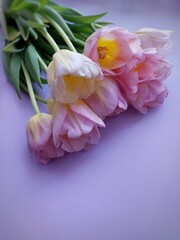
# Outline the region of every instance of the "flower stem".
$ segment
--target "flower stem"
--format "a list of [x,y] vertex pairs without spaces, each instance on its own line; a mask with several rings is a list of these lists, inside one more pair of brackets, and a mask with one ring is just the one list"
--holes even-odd
[[39,54],[37,52],[37,56],[40,63],[44,70],[47,72],[48,67],[47,66],[46,64]]
[[[36,94],[34,94],[36,99],[37,100],[45,104],[47,104],[47,100],[46,100],[42,98]],[[27,93],[29,94],[28,88],[26,86],[22,81],[20,84],[22,89]]]
[[42,33],[43,35],[52,47],[55,51],[56,52],[60,50],[60,49],[54,40],[48,32],[44,33]]
[[29,94],[31,101],[33,107],[36,114],[39,113],[40,113],[35,97],[34,91],[32,85],[30,77],[25,65],[23,61],[22,63],[22,67],[25,77],[28,89]]
[[[55,51],[55,52],[60,50],[58,46],[54,40],[48,32],[46,28],[45,27],[41,29],[38,30],[41,32],[41,33],[49,43]],[[39,16],[37,15],[39,14],[35,14],[34,16],[37,22],[41,24],[43,24],[43,22]]]
[[75,48],[67,35],[64,31],[55,21],[50,18],[48,18],[50,22],[54,27],[66,43],[70,50],[76,52],[77,52]]

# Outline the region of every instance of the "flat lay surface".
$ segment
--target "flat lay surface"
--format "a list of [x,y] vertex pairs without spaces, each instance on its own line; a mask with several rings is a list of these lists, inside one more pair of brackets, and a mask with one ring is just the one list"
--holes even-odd
[[[34,113],[28,98],[22,94],[22,101],[18,99],[14,89],[7,79],[3,70],[2,61],[0,61],[0,101],[1,105],[0,112],[1,119],[0,124],[0,239],[5,240],[97,240],[180,240],[180,102],[180,70],[179,65],[180,47],[179,42],[180,36],[179,21],[180,2],[176,0],[169,1],[163,0],[151,1],[135,0],[109,0],[105,1],[99,0],[79,0],[60,1],[62,5],[69,6],[89,15],[108,11],[108,13],[102,20],[112,22],[133,32],[140,28],[149,27],[170,30],[174,31],[172,38],[174,45],[174,51],[168,59],[174,66],[172,72],[166,82],[169,91],[169,95],[162,106],[149,110],[147,114],[143,115],[131,108],[120,115],[106,119],[106,128],[101,130],[101,139],[99,144],[94,146],[90,150],[71,154],[67,154],[62,158],[52,161],[46,165],[39,163],[28,151],[25,131],[28,120]],[[1,33],[0,43],[3,47],[3,38]],[[40,107],[44,108],[42,103]]]

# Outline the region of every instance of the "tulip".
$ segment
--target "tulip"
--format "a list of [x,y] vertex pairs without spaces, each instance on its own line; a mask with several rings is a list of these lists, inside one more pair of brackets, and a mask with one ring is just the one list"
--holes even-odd
[[110,77],[104,77],[103,81],[96,82],[95,87],[94,93],[88,97],[85,101],[88,105],[100,118],[104,120],[107,116],[115,115],[127,109],[127,102],[119,88],[116,82]]
[[154,53],[157,52],[153,49],[144,52],[144,55],[141,61],[129,72],[125,74],[120,75],[116,77],[116,80],[119,84],[120,88],[122,88],[125,94],[127,101],[135,108],[142,113],[146,113],[149,107],[154,107],[158,106],[163,103],[168,93],[168,89],[164,86],[163,81],[169,76],[172,67],[170,63],[164,61],[161,56]]
[[172,33],[172,31],[166,30],[162,30],[150,28],[142,28],[144,29],[139,29],[136,33],[138,37],[140,40],[142,49],[144,49],[155,48],[157,52],[160,56],[165,57],[169,55],[172,51],[172,49],[173,45],[171,39],[170,41],[170,37]]
[[103,75],[100,69],[97,64],[87,57],[79,53],[68,51],[70,50],[61,50],[56,52],[53,56],[53,60],[48,67],[47,72],[47,76],[48,82],[53,100],[57,102],[67,103],[71,103],[75,102],[79,99],[85,99],[93,93],[94,89],[94,83],[103,79]]
[[117,27],[111,28],[105,27],[96,31],[87,39],[84,50],[84,54],[95,62],[99,64],[102,69],[104,74],[109,75],[115,75],[121,73],[126,70],[132,68],[136,63],[140,57],[142,53],[142,49],[140,47],[140,42],[136,34],[131,33],[127,30],[123,28]]
[[48,163],[51,159],[63,156],[64,154],[64,150],[63,150],[60,145],[57,149],[53,141],[52,132],[52,115],[43,113],[38,113],[29,119],[29,121],[27,125],[27,138],[29,150],[32,154],[33,153],[38,156],[40,161],[43,163]]
[[100,138],[100,134],[98,128],[98,127],[105,127],[104,123],[81,99],[76,102],[71,104],[66,104],[58,102],[54,102],[51,98],[48,102],[49,109],[52,113],[53,119],[53,139],[57,149],[60,145],[65,151],[70,152],[79,151],[88,148],[92,144],[97,144]]

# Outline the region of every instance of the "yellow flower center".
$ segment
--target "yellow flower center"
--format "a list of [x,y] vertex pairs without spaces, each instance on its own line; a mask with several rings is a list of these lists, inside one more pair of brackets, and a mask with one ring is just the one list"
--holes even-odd
[[106,39],[102,37],[98,39],[97,45],[97,49],[99,57],[98,61],[101,66],[101,67],[108,68],[112,68],[114,65],[120,53],[120,49],[121,50],[117,43],[114,39]]
[[70,75],[65,75],[64,78],[64,82],[66,87],[66,91],[70,93],[74,91],[78,88],[78,89],[81,88],[87,88],[87,79],[83,77],[76,76]]
[[64,100],[71,99],[70,102],[78,99],[79,98],[85,98],[91,94],[93,90],[93,83],[92,79],[90,80],[84,77],[71,75],[66,75],[62,78],[64,79],[65,89],[65,93]]

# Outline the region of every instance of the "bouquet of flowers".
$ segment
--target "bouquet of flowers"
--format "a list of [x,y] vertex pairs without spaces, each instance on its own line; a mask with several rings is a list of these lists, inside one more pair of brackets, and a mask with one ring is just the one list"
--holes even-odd
[[[61,157],[67,152],[74,152],[89,148],[93,144],[98,144],[100,137],[99,128],[105,127],[104,121],[107,117],[119,114],[131,106],[141,113],[146,113],[149,108],[161,105],[168,94],[164,81],[170,73],[173,66],[164,59],[172,51],[172,42],[170,41],[171,31],[148,28],[144,28],[132,33],[125,28],[112,26],[107,22],[98,20],[107,13],[86,16],[74,9],[62,6],[50,0],[14,0],[1,2],[1,25],[3,29],[5,43],[2,53],[4,68],[8,78],[16,89],[17,94],[20,99],[22,90],[28,94],[35,112],[27,124],[27,139],[29,150],[39,158],[42,163],[48,163],[51,159]],[[42,89],[46,83],[49,88],[50,96],[47,100],[38,95],[37,86]],[[38,101],[47,105],[47,112],[40,112]]]

